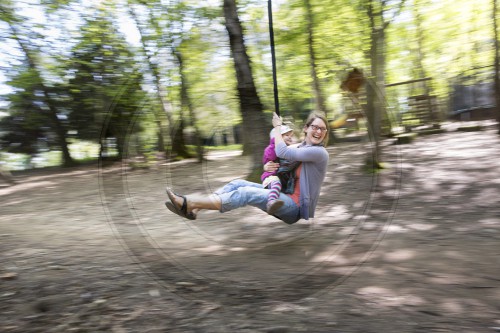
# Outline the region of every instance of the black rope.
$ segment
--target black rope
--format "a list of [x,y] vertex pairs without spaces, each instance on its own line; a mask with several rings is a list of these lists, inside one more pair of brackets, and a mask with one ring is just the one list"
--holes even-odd
[[269,25],[270,41],[272,61],[273,84],[274,96],[275,107],[275,111],[278,116],[280,116],[279,102],[278,91],[277,79],[276,66],[275,47],[274,42],[273,21],[272,16],[272,4],[271,0],[268,0],[268,5]]

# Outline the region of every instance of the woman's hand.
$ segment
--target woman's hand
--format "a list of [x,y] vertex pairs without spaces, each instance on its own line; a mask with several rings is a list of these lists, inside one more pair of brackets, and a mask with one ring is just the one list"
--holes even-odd
[[279,163],[276,163],[272,161],[270,161],[263,165],[263,167],[264,171],[269,172],[273,172],[277,171],[280,165]]
[[279,126],[282,125],[282,121],[281,117],[279,117],[274,111],[273,116],[272,123],[273,127]]

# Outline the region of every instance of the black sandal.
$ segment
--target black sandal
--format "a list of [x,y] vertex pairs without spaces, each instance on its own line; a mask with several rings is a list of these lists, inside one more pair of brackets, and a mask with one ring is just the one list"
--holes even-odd
[[[185,196],[174,193],[170,188],[166,188],[166,192],[170,200],[170,202],[165,202],[166,207],[171,211],[176,214],[182,217],[186,218],[190,220],[196,220],[197,215],[192,212],[187,212],[187,200]],[[182,197],[183,201],[182,205],[180,208],[176,205],[174,196]]]

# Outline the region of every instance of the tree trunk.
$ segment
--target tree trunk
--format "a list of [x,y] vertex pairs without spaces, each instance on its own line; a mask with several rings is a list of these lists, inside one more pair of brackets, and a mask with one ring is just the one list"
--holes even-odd
[[494,92],[496,104],[496,114],[498,130],[498,134],[500,135],[500,51],[498,31],[497,14],[498,9],[497,0],[493,0],[493,17],[494,39],[494,50],[495,54],[494,59],[494,71],[495,69],[494,78]]
[[1,164],[0,166],[0,179],[2,180],[10,186],[15,184],[15,181],[11,173],[7,170],[2,168]]
[[184,133],[185,125],[182,115],[181,115],[179,120],[173,128],[171,133],[172,143],[172,153],[176,159],[182,159],[186,158],[190,156],[186,148],[184,137]]
[[306,12],[307,27],[308,45],[310,62],[311,68],[311,72],[313,83],[313,89],[315,97],[316,110],[320,112],[326,113],[325,99],[322,92],[321,87],[317,73],[316,54],[314,50],[314,41],[313,34],[314,20],[313,16],[312,7],[309,0],[304,0],[305,4]]
[[[148,53],[144,37],[144,32],[140,25],[136,15],[131,6],[129,10],[132,17],[135,21],[140,34],[140,38],[143,51],[148,61],[148,65],[152,75],[153,75],[157,96],[160,106],[167,118],[168,122],[168,133],[170,137],[172,146],[171,151],[173,155],[181,157],[189,157],[184,141],[183,136],[184,125],[181,119],[179,122],[179,126],[175,126],[170,103],[168,101],[164,96],[161,84],[161,78],[158,67],[152,60],[150,54]],[[150,24],[155,27],[155,31],[159,30],[150,12],[149,20]],[[158,142],[160,151],[165,151],[164,146],[164,142]],[[158,133],[158,139],[163,138],[162,133]],[[156,118],[160,119],[162,118],[158,117]]]
[[368,79],[366,88],[367,100],[366,112],[368,135],[372,145],[370,150],[366,158],[366,165],[372,169],[378,169],[380,165],[381,160],[380,137],[381,122],[380,111],[377,93],[378,87],[375,76]]
[[179,70],[181,81],[181,108],[188,108],[191,124],[195,131],[195,137],[194,139],[196,143],[197,158],[200,163],[203,161],[204,155],[204,151],[201,139],[200,131],[196,123],[196,117],[191,100],[188,93],[186,76],[184,70],[184,63],[183,59],[182,54],[179,50],[175,50],[174,53],[178,61],[179,66]]
[[[414,74],[416,78],[426,78],[427,76],[424,66],[424,56],[422,51],[423,49],[424,40],[422,24],[422,18],[419,9],[418,2],[415,2],[414,6],[412,7],[414,16],[416,31],[416,38],[417,46],[416,50],[414,50],[416,58],[415,70]],[[425,93],[429,95],[428,87],[425,83]]]
[[368,15],[370,19],[371,27],[371,42],[370,49],[371,71],[371,77],[368,81],[367,88],[367,106],[368,134],[373,143],[373,147],[366,160],[366,164],[370,168],[376,169],[380,167],[381,157],[380,141],[381,125],[381,118],[383,103],[382,97],[383,82],[384,78],[383,75],[384,65],[383,44],[384,40],[383,36],[384,32],[382,26],[376,21],[381,19],[376,17],[370,3],[368,10]]
[[229,35],[231,54],[233,58],[236,72],[237,82],[237,88],[243,122],[243,139],[247,153],[251,154],[252,166],[252,170],[248,178],[250,180],[256,181],[262,172],[262,157],[263,151],[268,142],[269,137],[268,132],[270,128],[266,130],[266,123],[261,102],[256,89],[253,78],[249,59],[244,42],[242,26],[238,16],[235,0],[224,0],[224,5],[225,25]]
[[161,120],[158,118],[156,118],[155,123],[157,127],[157,131],[156,135],[157,139],[157,148],[160,153],[164,154],[166,150],[165,149],[163,130],[163,128]]
[[[386,130],[390,130],[390,122],[385,105],[385,32],[391,21],[384,18],[384,12],[387,12],[387,4],[385,1],[373,0],[367,0],[366,7],[371,29],[370,59],[371,63],[371,77],[367,86],[367,113],[369,134],[373,142],[374,147],[371,155],[367,159],[367,166],[375,168],[381,168],[382,154],[380,144],[382,126],[385,125]],[[405,0],[401,0],[396,9],[391,11],[395,18],[403,7]]]
[[35,61],[36,57],[34,57],[24,41],[20,38],[16,27],[12,23],[8,22],[14,38],[20,46],[28,62],[29,67],[35,72],[39,82],[39,88],[43,94],[43,101],[48,108],[48,112],[43,112],[48,118],[51,123],[56,134],[57,141],[60,147],[62,152],[63,166],[67,167],[76,165],[69,152],[68,144],[66,140],[66,130],[57,116],[57,109],[53,104],[47,91],[47,89],[43,84],[42,77],[36,65]]
[[55,131],[57,135],[57,140],[60,146],[62,152],[63,166],[68,167],[74,166],[75,162],[72,158],[70,154],[68,144],[66,140],[66,131],[64,127],[61,123],[57,116],[57,112],[56,108],[52,104],[50,98],[44,90],[44,96],[46,100],[46,104],[48,105],[49,109],[49,116],[53,124]]
[[[422,26],[422,17],[420,13],[419,6],[419,2],[415,1],[413,8],[414,17],[416,29],[416,33],[417,49],[414,51],[416,56],[415,73],[415,78],[427,78],[428,76],[424,64],[424,54],[423,50],[424,46],[424,35],[423,33],[424,29]],[[427,103],[427,109],[429,113],[430,120],[437,124],[441,119],[441,117],[434,108],[433,103],[431,97],[431,89],[427,81],[423,81],[424,89],[424,94],[428,96]]]

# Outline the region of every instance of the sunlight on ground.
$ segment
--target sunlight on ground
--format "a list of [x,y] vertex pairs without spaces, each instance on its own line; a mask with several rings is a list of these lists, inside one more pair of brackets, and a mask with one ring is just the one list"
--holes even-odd
[[52,186],[59,185],[55,182],[47,181],[41,181],[37,182],[33,182],[20,184],[13,186],[5,188],[0,188],[0,196],[12,194],[19,191],[29,190],[37,188],[49,188]]
[[421,231],[428,231],[433,229],[437,227],[436,226],[435,224],[419,223],[412,223],[408,225],[408,227],[414,230]]
[[398,262],[410,260],[414,258],[417,254],[415,250],[407,249],[401,249],[390,252],[385,253],[384,258],[386,261],[393,262]]
[[369,286],[358,289],[355,294],[362,296],[368,302],[374,305],[381,307],[396,307],[406,305],[411,305],[413,306],[425,304],[425,300],[418,296],[414,295],[399,295],[396,291],[382,287],[376,286]]

